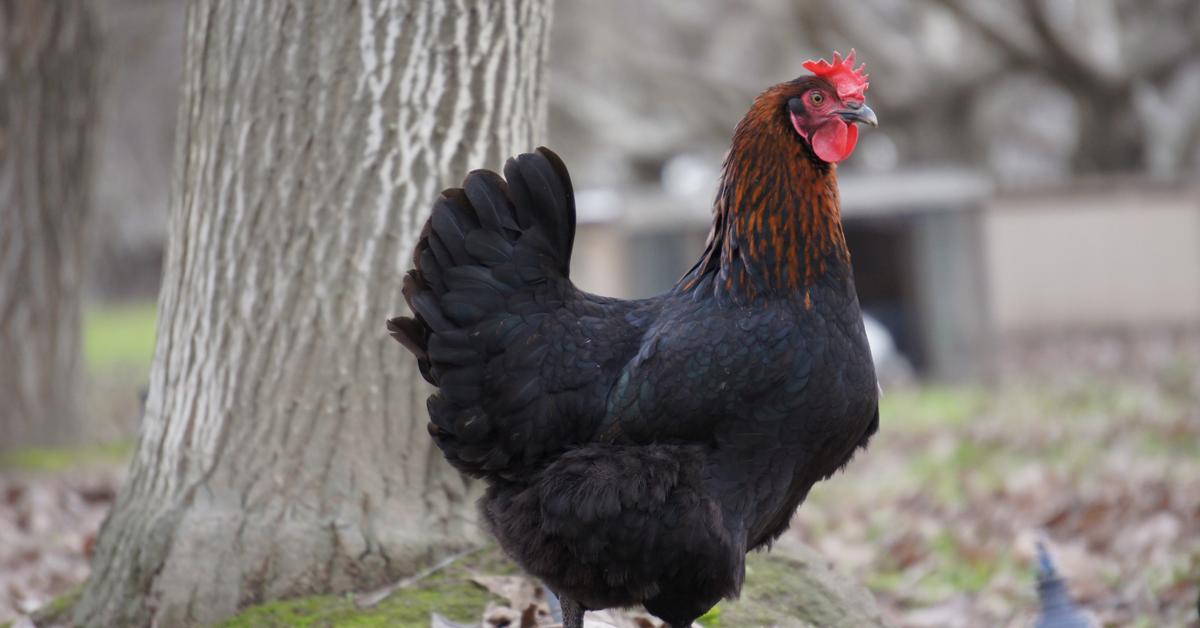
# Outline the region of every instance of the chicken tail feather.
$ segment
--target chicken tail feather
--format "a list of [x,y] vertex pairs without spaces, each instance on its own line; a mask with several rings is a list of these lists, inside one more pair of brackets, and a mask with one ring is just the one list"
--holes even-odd
[[413,315],[389,319],[388,332],[417,358],[422,376],[441,390],[430,399],[431,433],[450,461],[469,474],[489,475],[532,462],[571,438],[575,432],[569,421],[554,420],[546,396],[554,394],[558,379],[571,386],[596,377],[586,362],[577,376],[557,367],[549,379],[543,366],[551,348],[537,332],[540,322],[557,311],[577,292],[567,279],[575,228],[574,198],[568,172],[559,157],[545,147],[509,160],[504,169],[505,177],[483,169],[468,174],[461,188],[446,189],[438,198],[413,254],[414,269],[404,280],[403,294]]

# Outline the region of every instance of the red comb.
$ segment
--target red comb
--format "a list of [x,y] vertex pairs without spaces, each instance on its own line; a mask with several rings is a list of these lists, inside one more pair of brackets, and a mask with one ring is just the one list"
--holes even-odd
[[833,52],[833,62],[831,63],[823,59],[817,60],[810,60],[803,63],[803,67],[833,84],[840,98],[864,99],[864,94],[869,84],[864,64],[857,69],[853,68],[856,53],[853,48],[844,60],[837,51]]

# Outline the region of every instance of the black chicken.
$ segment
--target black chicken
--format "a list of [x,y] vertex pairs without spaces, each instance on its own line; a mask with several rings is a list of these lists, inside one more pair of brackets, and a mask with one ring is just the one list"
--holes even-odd
[[849,156],[858,138],[856,123],[876,124],[864,100],[867,77],[850,56],[805,64],[815,74],[774,86],[759,96],[736,130],[715,204],[714,226],[702,257],[669,293],[643,300],[620,300],[583,293],[567,279],[576,219],[568,170],[555,154],[544,148],[508,161],[503,178],[490,171],[471,172],[460,189],[445,190],[422,234],[403,291],[415,316],[389,320],[391,334],[417,357],[422,374],[440,390],[428,399],[429,432],[452,465],[489,483],[480,510],[504,550],[561,596],[567,627],[581,626],[583,610],[639,604],[674,627],[687,626],[723,598],[737,595],[743,583],[745,553],[778,538],[814,483],[842,468],[878,428],[877,384],[855,291],[840,215],[835,163]]

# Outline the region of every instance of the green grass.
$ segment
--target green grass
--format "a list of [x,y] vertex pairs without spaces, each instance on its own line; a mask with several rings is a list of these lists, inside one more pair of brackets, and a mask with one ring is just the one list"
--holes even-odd
[[84,355],[89,371],[93,373],[103,372],[117,368],[130,368],[148,371],[153,356],[156,330],[156,305],[152,302],[107,304],[100,303],[84,306]]
[[48,448],[24,448],[0,452],[0,471],[51,472],[58,472],[90,466],[119,464],[128,460],[133,454],[135,444],[131,439],[113,442],[75,447]]
[[436,612],[455,622],[469,622],[478,621],[489,599],[498,600],[470,582],[444,583],[401,591],[374,608],[359,610],[350,598],[343,596],[318,596],[261,604],[220,625],[226,628],[291,628],[336,626],[349,628],[394,626],[399,627],[425,627],[429,625],[431,614]]
[[918,388],[907,388],[885,391],[880,401],[880,416],[887,422],[886,429],[905,431],[940,426],[953,426],[965,424],[976,415],[986,402],[987,392],[980,387],[926,386]]
[[721,619],[722,609],[720,603],[712,608],[695,621],[706,628],[720,628],[722,625]]
[[51,473],[81,468],[122,464],[130,458],[134,449],[134,427],[140,410],[138,395],[146,384],[154,351],[156,328],[156,305],[152,302],[104,303],[94,302],[83,305],[83,357],[87,372],[84,405],[87,425],[83,432],[88,436],[75,440],[102,439],[110,442],[77,446],[53,447],[28,447],[0,452],[0,471]]

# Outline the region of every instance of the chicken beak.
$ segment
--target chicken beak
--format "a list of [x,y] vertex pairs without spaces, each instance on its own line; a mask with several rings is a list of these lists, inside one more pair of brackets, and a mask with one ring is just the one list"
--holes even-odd
[[848,123],[852,123],[856,122],[872,126],[877,127],[878,121],[875,113],[870,107],[861,102],[852,102],[847,104],[847,108],[837,111],[837,114]]

